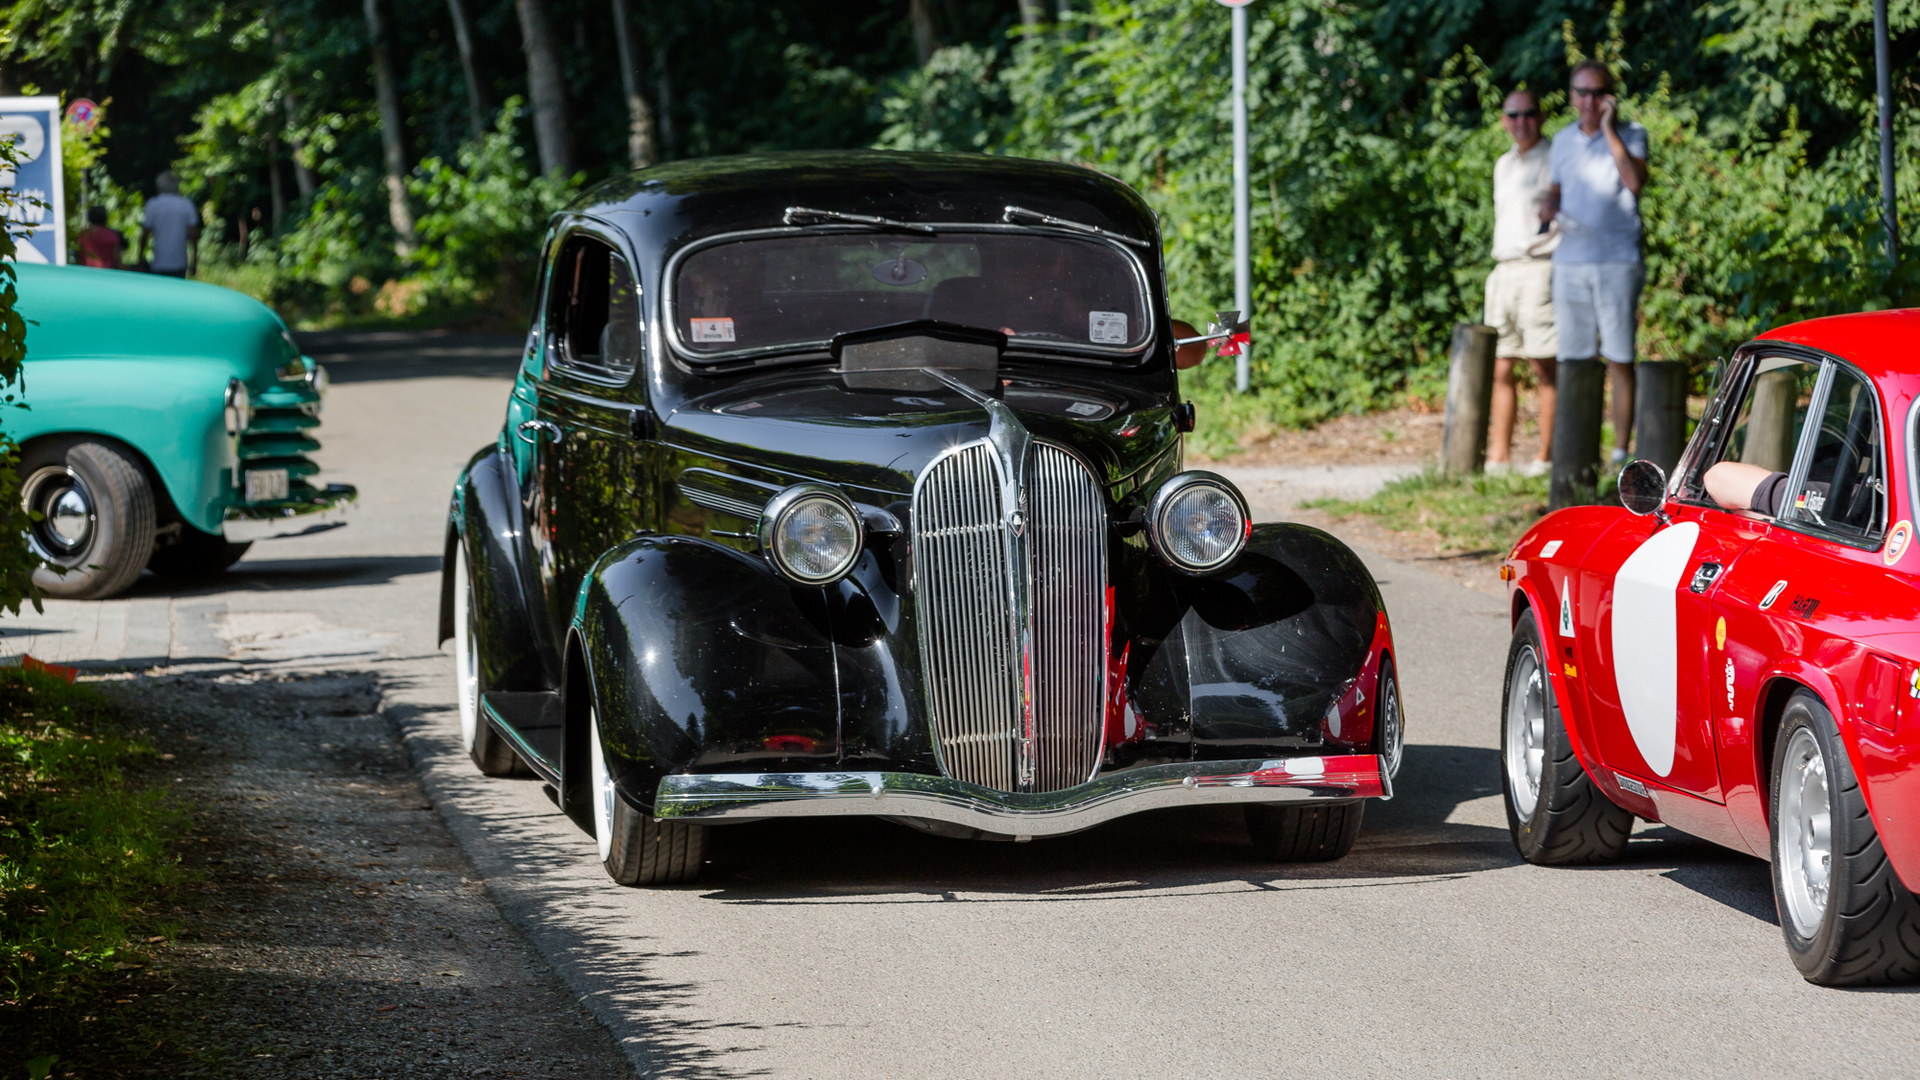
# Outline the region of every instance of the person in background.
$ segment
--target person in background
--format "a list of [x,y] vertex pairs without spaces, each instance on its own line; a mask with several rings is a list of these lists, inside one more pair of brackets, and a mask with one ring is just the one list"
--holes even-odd
[[1619,123],[1613,77],[1605,64],[1589,60],[1573,67],[1570,95],[1579,121],[1558,131],[1551,144],[1551,187],[1540,220],[1558,223],[1562,238],[1553,254],[1552,294],[1560,360],[1591,360],[1597,353],[1607,361],[1613,400],[1614,448],[1610,459],[1616,467],[1626,461],[1633,419],[1638,298],[1644,280],[1639,199],[1648,175],[1648,135],[1640,123]]
[[1494,226],[1491,256],[1497,263],[1486,282],[1484,319],[1498,334],[1485,472],[1495,476],[1515,471],[1509,457],[1517,407],[1516,369],[1524,360],[1532,365],[1539,388],[1540,449],[1536,458],[1518,469],[1523,476],[1539,476],[1548,471],[1556,395],[1556,342],[1553,301],[1553,251],[1559,240],[1558,230],[1540,218],[1551,184],[1551,149],[1541,138],[1542,115],[1536,93],[1520,88],[1506,96],[1501,123],[1514,145],[1496,161],[1493,174]]
[[169,169],[160,173],[156,180],[157,195],[147,203],[136,245],[137,256],[147,262],[147,240],[152,239],[151,272],[176,277],[188,277],[195,271],[195,251],[201,228],[200,213],[191,201],[179,194],[179,182]]
[[107,212],[103,206],[92,206],[87,213],[88,226],[76,236],[79,263],[83,266],[121,270],[125,239],[118,231],[107,226]]

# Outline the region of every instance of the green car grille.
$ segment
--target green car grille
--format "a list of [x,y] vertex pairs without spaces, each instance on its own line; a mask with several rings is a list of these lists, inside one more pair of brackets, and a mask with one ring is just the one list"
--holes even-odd
[[321,405],[318,395],[305,386],[281,384],[261,392],[255,400],[252,419],[239,441],[238,454],[243,475],[240,483],[243,500],[249,489],[244,473],[286,473],[285,496],[248,499],[248,505],[271,506],[311,501],[320,489],[306,480],[319,472],[319,465],[308,456],[322,446],[311,434],[320,424],[319,414]]

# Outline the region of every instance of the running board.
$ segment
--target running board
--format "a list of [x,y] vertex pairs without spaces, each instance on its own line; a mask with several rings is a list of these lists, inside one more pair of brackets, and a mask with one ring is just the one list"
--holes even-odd
[[559,784],[564,742],[564,719],[560,695],[556,692],[513,692],[497,691],[481,694],[483,711],[489,724],[512,745],[515,752],[533,771],[551,783]]

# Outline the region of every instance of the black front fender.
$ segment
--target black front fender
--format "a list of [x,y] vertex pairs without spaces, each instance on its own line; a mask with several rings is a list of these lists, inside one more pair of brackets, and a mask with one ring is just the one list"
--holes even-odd
[[[1151,588],[1157,610],[1135,619],[1146,656],[1134,659],[1134,701],[1145,731],[1159,738],[1190,736],[1193,757],[1204,761],[1249,758],[1326,746],[1364,750],[1371,742],[1370,698],[1375,691],[1367,677],[1390,644],[1384,609],[1370,571],[1348,547],[1322,531],[1293,523],[1255,525],[1245,553],[1226,571],[1193,579],[1161,568]],[[1133,730],[1118,731],[1122,760]]]
[[450,506],[444,559],[440,619],[440,641],[453,637],[454,556],[456,544],[464,543],[474,585],[475,624],[480,646],[481,684],[488,691],[536,691],[559,686],[558,652],[525,552],[525,529],[517,479],[511,461],[493,445],[475,454],[457,482]]
[[588,573],[576,607],[573,633],[585,663],[602,734],[620,784],[641,804],[649,804],[661,777],[672,772],[744,772],[818,769],[838,760],[839,716],[834,649],[823,590],[795,589],[774,576],[759,559],[708,541],[683,537],[646,537],[609,550]]

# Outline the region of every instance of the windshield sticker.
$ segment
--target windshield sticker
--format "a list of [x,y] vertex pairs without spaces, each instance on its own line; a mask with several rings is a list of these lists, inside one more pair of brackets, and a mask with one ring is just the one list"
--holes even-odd
[[1089,341],[1099,344],[1125,344],[1129,339],[1127,314],[1118,312],[1090,311],[1089,316]]
[[1067,406],[1066,411],[1071,414],[1086,417],[1094,417],[1099,416],[1107,411],[1103,406],[1088,402],[1075,402]]
[[1910,521],[1902,520],[1896,524],[1890,532],[1883,555],[1883,562],[1888,566],[1892,566],[1898,562],[1912,539],[1913,529]]
[[719,318],[691,318],[691,340],[697,343],[716,342],[730,343],[736,341],[733,318],[728,317]]

